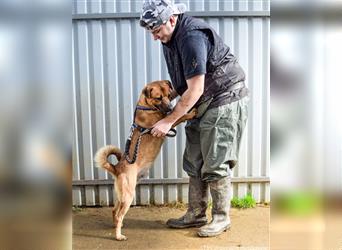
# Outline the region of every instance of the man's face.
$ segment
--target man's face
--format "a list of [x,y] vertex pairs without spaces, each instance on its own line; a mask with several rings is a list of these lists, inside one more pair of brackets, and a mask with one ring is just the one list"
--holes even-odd
[[171,17],[169,21],[164,24],[161,25],[152,31],[151,32],[152,35],[154,40],[159,40],[163,43],[165,43],[169,42],[172,36],[175,26],[175,21],[174,17]]

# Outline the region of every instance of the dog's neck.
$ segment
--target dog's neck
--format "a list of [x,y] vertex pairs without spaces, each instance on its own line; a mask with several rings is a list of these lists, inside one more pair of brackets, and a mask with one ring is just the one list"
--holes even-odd
[[[159,110],[136,110],[134,120],[135,123],[140,126],[146,128],[152,128],[154,124],[166,116]],[[146,102],[145,97],[144,95],[141,95],[137,104],[137,105],[145,107],[154,109],[156,107],[152,107]]]

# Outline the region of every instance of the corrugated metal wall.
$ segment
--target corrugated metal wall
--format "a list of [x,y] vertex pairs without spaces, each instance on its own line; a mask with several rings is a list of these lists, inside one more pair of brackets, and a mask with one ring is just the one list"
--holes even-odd
[[[93,156],[97,149],[106,144],[116,145],[123,149],[131,125],[134,107],[141,90],[147,82],[160,79],[169,79],[160,44],[153,40],[151,36],[138,26],[138,13],[143,1],[81,1],[75,0],[73,7],[73,28],[72,33],[73,45],[74,123],[73,205],[113,205],[113,187],[110,185],[112,177],[102,170],[94,167]],[[223,38],[238,58],[247,75],[247,84],[251,91],[250,114],[247,128],[245,132],[240,155],[240,166],[234,169],[233,195],[243,196],[250,191],[257,201],[270,201],[269,181],[269,62],[269,1],[179,1],[187,5],[192,14],[203,17]],[[182,156],[185,140],[184,125],[177,127],[178,137],[167,139],[149,174],[149,179],[137,187],[134,204],[165,203],[176,201],[187,202],[187,193],[186,174],[182,169]],[[123,13],[120,18],[114,14]],[[109,178],[110,181],[97,181]],[[219,13],[216,18],[214,13]]]

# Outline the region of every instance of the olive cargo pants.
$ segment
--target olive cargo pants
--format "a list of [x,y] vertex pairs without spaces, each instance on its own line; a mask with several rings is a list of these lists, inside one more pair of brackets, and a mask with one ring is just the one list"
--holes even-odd
[[246,124],[248,113],[248,97],[241,98],[241,100],[207,110],[201,118],[188,121],[185,128],[186,132],[186,145],[183,157],[183,169],[187,172],[189,176],[200,178],[204,181],[211,181],[220,179],[226,176],[230,176],[231,172],[230,168],[234,166],[239,156],[239,150],[242,134]]

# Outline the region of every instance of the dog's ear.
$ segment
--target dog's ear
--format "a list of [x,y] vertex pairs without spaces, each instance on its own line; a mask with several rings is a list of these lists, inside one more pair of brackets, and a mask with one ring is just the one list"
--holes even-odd
[[169,86],[172,91],[173,89],[172,83],[168,80],[166,80],[166,81]]
[[146,86],[143,91],[143,93],[147,98],[151,98],[151,89],[147,86]]

